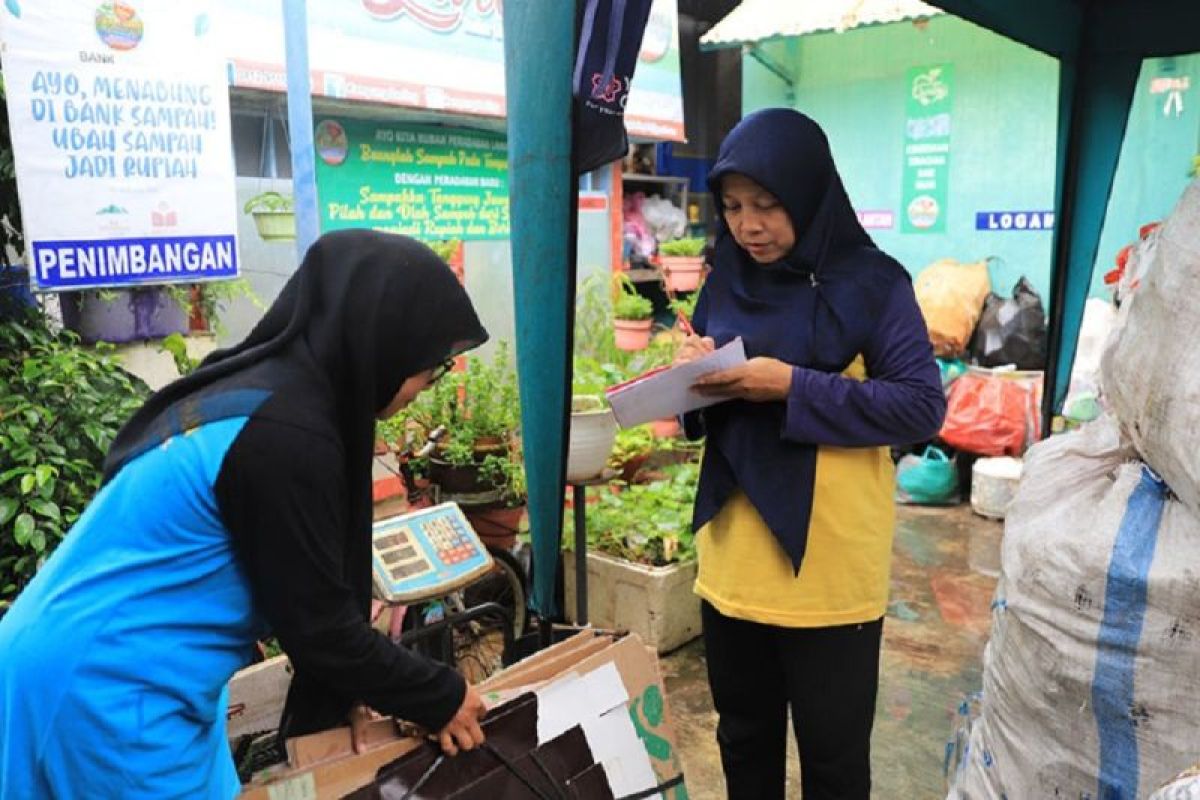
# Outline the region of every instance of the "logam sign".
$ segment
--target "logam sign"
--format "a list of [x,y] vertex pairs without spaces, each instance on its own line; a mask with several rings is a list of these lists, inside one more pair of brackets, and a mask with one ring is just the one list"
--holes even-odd
[[4,48],[4,77],[24,228],[31,258],[31,274],[38,289],[50,291],[220,279],[238,275],[236,207],[227,81],[222,57],[206,44],[207,16],[192,12],[190,2],[58,0],[52,3],[7,0],[0,14],[0,41]]
[[424,240],[447,240],[508,239],[509,229],[507,150],[505,138],[492,132],[429,126],[384,124],[357,120],[321,119],[316,128],[318,197],[323,231],[351,228],[367,228],[412,236]]
[[1032,231],[1053,230],[1056,212],[1051,211],[978,211],[976,215],[976,229],[982,231]]

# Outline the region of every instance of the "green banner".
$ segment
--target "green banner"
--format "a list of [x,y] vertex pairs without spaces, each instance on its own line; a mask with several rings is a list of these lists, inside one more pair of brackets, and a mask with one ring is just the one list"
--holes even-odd
[[953,72],[952,63],[910,69],[907,74],[907,106],[902,196],[902,233],[944,233],[948,206]]
[[403,234],[427,241],[452,239],[469,240],[509,238],[507,145],[503,136],[488,132],[432,126],[398,125],[356,120],[323,119],[316,127],[317,179],[322,232],[350,228],[366,228]]

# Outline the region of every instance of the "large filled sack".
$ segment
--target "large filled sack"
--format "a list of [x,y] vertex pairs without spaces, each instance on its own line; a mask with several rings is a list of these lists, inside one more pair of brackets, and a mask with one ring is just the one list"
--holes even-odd
[[914,280],[914,289],[918,303],[923,314],[936,355],[945,358],[955,358],[965,353],[981,313],[984,302],[990,292],[990,284],[987,260],[974,263],[961,263],[952,259],[945,259],[929,265]]
[[1013,798],[1142,798],[1195,761],[1200,734],[1200,603],[1196,567],[1200,560],[1200,522],[1139,460],[1111,417],[1103,417],[1078,431],[1042,442],[1027,453],[1023,478],[1006,520],[1000,581],[993,606],[993,626],[984,656],[982,703],[953,776],[949,797],[958,800]]
[[994,293],[988,295],[970,345],[970,350],[975,363],[987,367],[999,367],[1009,365],[1021,370],[1044,370],[1046,363],[1047,333],[1045,313],[1041,298],[1028,280],[1022,277],[1014,288],[1011,298],[1006,299]]
[[1125,427],[1143,459],[1160,474],[1176,494],[1195,511],[1200,514],[1200,348],[1196,344],[1196,334],[1200,327],[1200,182],[1193,182],[1164,226],[1147,243],[1137,266],[1141,274],[1137,284],[1121,305],[1116,324],[1117,331],[1102,358],[1102,389],[1112,409]]

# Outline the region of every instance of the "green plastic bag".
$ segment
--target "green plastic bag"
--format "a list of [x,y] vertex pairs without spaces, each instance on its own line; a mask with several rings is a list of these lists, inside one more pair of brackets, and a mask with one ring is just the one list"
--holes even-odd
[[897,465],[897,486],[896,499],[902,503],[922,505],[938,505],[957,504],[959,500],[959,483],[955,464],[940,448],[930,445],[921,456],[907,455],[901,458]]
[[958,378],[967,372],[968,367],[965,361],[961,359],[952,359],[936,358],[938,364],[943,388],[946,389]]

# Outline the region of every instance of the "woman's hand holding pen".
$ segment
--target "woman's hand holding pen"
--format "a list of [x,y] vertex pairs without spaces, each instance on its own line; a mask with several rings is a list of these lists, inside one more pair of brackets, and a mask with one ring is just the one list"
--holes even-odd
[[715,341],[710,337],[702,337],[691,333],[684,339],[677,352],[672,365],[677,366],[700,358],[715,350]]
[[702,376],[693,385],[695,389],[703,394],[729,399],[741,399],[758,402],[782,401],[787,399],[791,386],[793,367],[775,358],[755,357],[736,367]]

